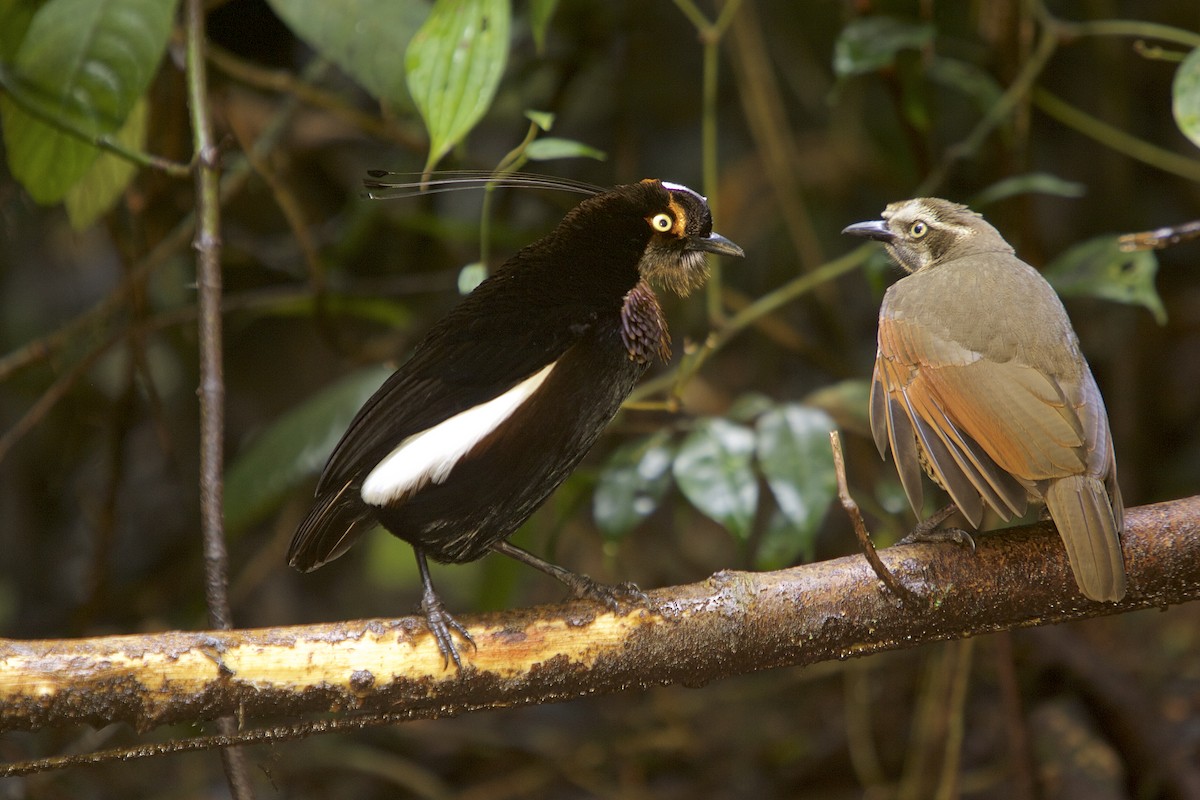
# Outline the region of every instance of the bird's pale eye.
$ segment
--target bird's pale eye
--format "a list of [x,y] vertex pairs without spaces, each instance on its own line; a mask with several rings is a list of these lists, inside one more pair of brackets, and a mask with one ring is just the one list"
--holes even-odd
[[924,221],[918,220],[909,227],[909,236],[914,239],[919,239],[923,237],[928,233],[929,227]]
[[674,225],[674,221],[670,214],[664,213],[659,213],[650,218],[649,222],[652,228],[659,232],[667,232],[671,230]]

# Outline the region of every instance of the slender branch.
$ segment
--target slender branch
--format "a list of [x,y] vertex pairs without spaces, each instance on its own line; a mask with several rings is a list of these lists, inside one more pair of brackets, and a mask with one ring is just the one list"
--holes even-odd
[[862,552],[875,573],[888,590],[903,602],[911,605],[918,603],[918,598],[893,575],[882,562],[868,532],[859,507],[850,494],[847,482],[844,461],[839,432],[835,430],[829,433],[833,456],[839,500],[850,519]]
[[973,156],[991,133],[1004,122],[1023,99],[1027,98],[1058,46],[1059,38],[1052,30],[1048,29],[1043,32],[1033,53],[1023,66],[1020,72],[1001,97],[972,130],[964,140],[947,149],[940,163],[925,179],[915,193],[916,196],[931,194],[944,182],[951,168],[959,161]]
[[[232,629],[232,616],[228,598],[228,559],[223,528],[224,410],[225,392],[222,361],[220,197],[219,156],[209,115],[206,64],[204,57],[204,0],[185,0],[185,28],[188,99],[198,168],[196,178],[196,235],[200,357],[200,506],[205,569],[205,593],[211,622],[219,629]],[[252,800],[253,792],[244,751],[236,748],[224,748],[221,756],[234,800]],[[237,732],[237,719],[231,715],[219,719],[220,732],[227,735]]]
[[863,245],[848,253],[794,279],[758,299],[737,313],[718,331],[709,337],[704,344],[695,351],[684,356],[675,367],[639,385],[631,394],[628,403],[639,403],[657,393],[681,386],[706,359],[721,349],[747,328],[753,325],[760,319],[827,282],[858,268],[874,250],[870,245]]
[[1120,129],[1110,125],[1069,104],[1045,89],[1037,88],[1033,94],[1033,101],[1040,110],[1061,123],[1091,138],[1110,149],[1127,157],[1162,170],[1193,182],[1200,182],[1200,161],[1176,153],[1140,139]]

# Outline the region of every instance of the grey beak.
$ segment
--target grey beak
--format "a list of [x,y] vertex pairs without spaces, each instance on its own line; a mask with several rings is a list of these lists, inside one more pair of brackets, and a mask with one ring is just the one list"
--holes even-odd
[[744,257],[744,252],[742,248],[730,240],[712,231],[708,237],[689,239],[685,249],[702,251],[724,256],[737,257]]
[[895,234],[890,231],[885,220],[873,220],[852,224],[843,229],[841,233],[888,243],[895,239]]

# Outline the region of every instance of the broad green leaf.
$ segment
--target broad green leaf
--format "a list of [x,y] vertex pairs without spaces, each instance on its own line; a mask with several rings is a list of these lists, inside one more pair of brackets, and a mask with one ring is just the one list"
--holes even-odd
[[922,48],[934,38],[934,27],[927,23],[914,23],[887,16],[872,16],[853,20],[840,34],[834,46],[833,65],[835,74],[840,78],[870,73],[893,64],[899,51]]
[[242,450],[226,472],[224,502],[226,526],[232,533],[245,530],[274,509],[286,494],[306,479],[319,472],[356,412],[391,373],[391,367],[377,366],[357,371],[311,397],[275,421]]
[[[149,84],[166,47],[174,17],[175,0],[48,0],[33,16],[10,69],[5,70],[5,90],[46,115],[60,119],[95,137],[119,131]],[[33,198],[41,203],[57,203],[86,172],[100,153],[96,148],[20,109],[7,94],[0,96],[0,112],[9,167]]]
[[[812,549],[813,539],[835,494],[836,482],[829,434],[835,427],[833,420],[824,411],[798,404],[781,405],[761,416],[757,424],[757,457],[759,466],[782,514],[790,524],[795,547],[784,561],[789,561],[799,552]],[[775,543],[766,551],[777,559],[785,549]]]
[[[70,188],[64,199],[69,220],[74,230],[83,230],[108,211],[122,194],[136,173],[137,165],[110,152],[102,152],[81,180]],[[146,139],[146,117],[147,103],[143,97],[138,102],[115,138],[117,142],[132,150],[142,150]]]
[[0,0],[0,61],[9,61],[14,58],[34,14],[42,3],[42,0]]
[[409,43],[405,58],[408,88],[429,132],[430,150],[425,169],[431,170],[448,151],[459,143],[481,118],[492,102],[505,66],[509,44],[510,10],[507,0],[437,0],[429,17]]
[[670,431],[662,430],[647,437],[624,444],[613,452],[600,473],[593,496],[593,512],[597,525],[606,536],[612,539],[620,538],[657,509],[671,484],[671,470],[674,454]]
[[747,539],[751,531],[758,501],[758,480],[753,468],[756,435],[750,428],[719,418],[709,418],[700,421],[695,429],[682,442],[673,465],[673,475],[682,493],[697,509],[723,525],[740,539]]
[[604,152],[579,142],[571,140],[553,137],[546,137],[532,141],[525,149],[524,155],[532,161],[544,161],[565,158],[585,157],[601,161],[605,160],[607,156]]
[[529,9],[531,26],[534,38],[536,50],[540,55],[544,51],[546,32],[550,21],[558,4],[558,0],[530,0]]
[[1118,236],[1105,236],[1089,240],[1073,247],[1056,259],[1044,270],[1044,276],[1060,294],[1098,297],[1122,303],[1140,305],[1150,310],[1159,324],[1166,324],[1166,312],[1155,286],[1155,279],[1158,263],[1154,253],[1149,251],[1123,252],[1118,245]]
[[1195,145],[1200,146],[1200,47],[1190,53],[1177,68],[1172,89],[1174,118],[1179,128]]
[[1083,196],[1086,192],[1086,186],[1081,183],[1066,180],[1051,174],[1042,172],[1034,172],[1009,177],[1001,180],[984,189],[972,199],[970,206],[977,207],[988,205],[1010,197],[1028,193],[1074,198]]
[[338,66],[387,107],[410,106],[405,80],[404,49],[430,12],[430,2],[424,0],[267,0],[272,9],[296,35],[310,45],[320,55]]

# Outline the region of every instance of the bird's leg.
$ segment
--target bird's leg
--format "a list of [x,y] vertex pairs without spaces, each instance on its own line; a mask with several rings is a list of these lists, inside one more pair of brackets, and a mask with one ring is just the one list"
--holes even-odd
[[469,632],[446,611],[433,586],[425,554],[422,549],[414,547],[422,583],[422,596],[420,606],[428,627],[435,640],[444,660],[444,668],[448,667],[451,659],[460,671],[463,665],[458,650],[453,641],[452,631],[457,633],[475,650],[476,645]]
[[974,552],[975,544],[973,537],[964,529],[956,527],[944,528],[937,528],[958,510],[957,506],[952,502],[937,511],[927,519],[919,523],[909,534],[902,538],[898,544],[926,543],[939,543],[952,542],[959,545],[968,544]]
[[587,576],[576,573],[544,560],[525,550],[507,541],[502,540],[490,546],[493,551],[509,557],[545,573],[553,577],[565,585],[575,597],[599,601],[616,613],[621,613],[625,604],[649,605],[649,599],[634,583],[624,583],[614,586],[599,583]]

